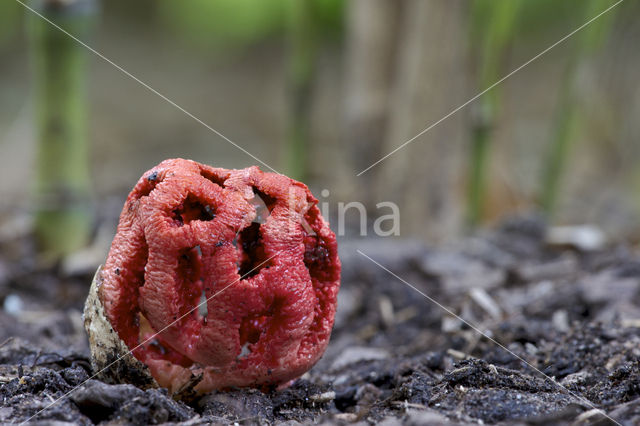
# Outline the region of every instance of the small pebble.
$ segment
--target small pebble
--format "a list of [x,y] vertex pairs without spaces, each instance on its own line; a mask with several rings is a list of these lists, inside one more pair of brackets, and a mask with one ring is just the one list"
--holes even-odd
[[20,315],[24,308],[24,304],[22,300],[18,295],[14,294],[10,294],[5,298],[3,306],[3,310],[7,313],[13,316],[16,316]]

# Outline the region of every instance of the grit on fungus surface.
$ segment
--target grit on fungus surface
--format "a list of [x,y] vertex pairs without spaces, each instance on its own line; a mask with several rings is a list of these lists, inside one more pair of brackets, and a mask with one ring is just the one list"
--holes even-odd
[[305,185],[280,174],[262,172],[256,167],[239,170],[216,169],[190,160],[173,159],[164,161],[143,175],[127,198],[121,214],[118,229],[102,273],[99,294],[107,320],[139,361],[145,363],[159,385],[175,390],[197,377],[196,392],[232,387],[258,387],[282,385],[300,376],[317,362],[327,346],[333,325],[340,275],[336,238],[316,206],[317,201]]

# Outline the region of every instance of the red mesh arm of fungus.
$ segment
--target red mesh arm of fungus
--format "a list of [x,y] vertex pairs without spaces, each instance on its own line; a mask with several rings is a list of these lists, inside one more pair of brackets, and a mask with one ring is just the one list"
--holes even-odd
[[[103,282],[98,292],[107,316],[114,329],[130,349],[159,332],[156,337],[134,351],[134,356],[148,366],[159,384],[174,390],[196,375],[203,375],[195,390],[202,392],[232,386],[259,386],[283,384],[303,374],[320,358],[328,343],[335,313],[340,271],[335,235],[321,216],[314,198],[306,186],[282,175],[261,172],[256,166],[238,171],[213,168],[188,160],[165,160],[143,176],[129,195],[122,211],[118,229],[102,274]],[[206,298],[206,305],[196,308]]]

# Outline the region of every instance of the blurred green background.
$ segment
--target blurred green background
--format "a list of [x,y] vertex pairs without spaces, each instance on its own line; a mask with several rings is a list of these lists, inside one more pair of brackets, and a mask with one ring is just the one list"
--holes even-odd
[[[305,181],[334,214],[337,202],[360,201],[370,206],[369,220],[376,220],[376,203],[393,200],[401,209],[401,235],[442,242],[516,212],[541,212],[554,224],[594,223],[615,239],[640,241],[640,54],[640,2],[627,0],[481,97],[359,177],[361,171],[616,2],[611,0],[176,0],[102,1],[92,13],[65,10],[82,1],[43,0],[29,3],[101,53],[279,171]],[[34,216],[60,232],[39,230],[43,247],[68,253],[88,243],[98,223],[114,220],[128,191],[143,172],[167,157],[182,157],[221,167],[240,168],[255,164],[254,160],[106,62],[75,44],[49,40],[55,30],[12,0],[0,1],[0,221],[16,215]],[[77,155],[62,155],[59,146],[65,146]],[[62,243],[70,228],[76,237]],[[331,193],[320,198],[322,188]]]

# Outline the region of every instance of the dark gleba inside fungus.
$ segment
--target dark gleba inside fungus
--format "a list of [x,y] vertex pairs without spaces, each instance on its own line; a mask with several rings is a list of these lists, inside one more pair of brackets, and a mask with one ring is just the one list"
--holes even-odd
[[[191,383],[199,393],[227,387],[260,387],[284,384],[300,376],[316,363],[326,348],[333,324],[340,271],[335,235],[320,215],[315,199],[306,186],[282,175],[261,172],[256,166],[238,171],[214,168],[188,160],[172,159],[163,162],[143,175],[128,197],[121,214],[119,226],[104,267],[98,272],[84,313],[96,369],[107,367],[102,376],[121,374],[124,368],[109,364],[130,349],[144,371],[146,367],[156,383],[175,392]],[[120,340],[114,349],[113,334]]]

